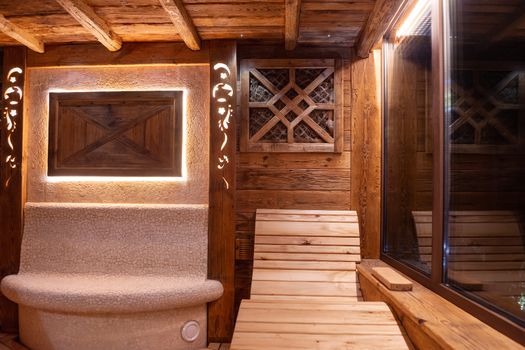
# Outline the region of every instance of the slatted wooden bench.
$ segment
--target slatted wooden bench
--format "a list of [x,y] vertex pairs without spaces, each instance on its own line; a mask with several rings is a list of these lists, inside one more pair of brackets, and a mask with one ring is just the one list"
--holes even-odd
[[256,217],[253,276],[252,280],[251,299],[242,301],[230,350],[251,349],[343,349],[351,347],[361,348],[406,349],[407,344],[392,313],[386,304],[379,302],[363,302],[356,273],[356,266],[360,261],[360,244],[358,220],[355,211],[275,210],[257,210]]
[[[451,228],[450,232],[449,247],[451,254],[448,261],[449,271],[449,277],[464,288],[476,291],[497,293],[500,297],[514,297],[520,295],[521,288],[515,287],[525,282],[525,259],[524,234],[521,230],[519,221],[516,215],[510,211],[457,211],[451,212],[449,222]],[[430,264],[431,256],[432,224],[432,213],[427,211],[414,211],[413,215],[418,242],[421,261]]]

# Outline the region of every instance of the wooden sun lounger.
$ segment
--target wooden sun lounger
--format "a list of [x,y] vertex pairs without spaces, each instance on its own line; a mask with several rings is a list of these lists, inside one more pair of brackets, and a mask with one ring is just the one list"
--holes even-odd
[[360,262],[360,244],[357,214],[353,211],[266,210],[257,210],[255,236],[253,280],[250,300],[242,300],[230,350],[250,349],[254,350],[291,349],[345,349],[349,348],[370,349],[408,349],[407,343],[389,307],[383,302],[362,302],[355,266]]

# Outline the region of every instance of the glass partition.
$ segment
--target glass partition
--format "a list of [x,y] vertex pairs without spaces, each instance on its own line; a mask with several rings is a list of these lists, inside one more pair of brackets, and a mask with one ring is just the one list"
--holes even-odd
[[524,1],[492,2],[490,6],[483,0],[452,0],[448,2],[449,48],[446,58],[448,69],[447,74],[445,119],[448,160],[446,166],[446,179],[448,185],[444,192],[448,196],[446,217],[448,221],[446,282],[466,295],[490,307],[498,309],[519,322],[525,322],[525,74],[525,12]]
[[508,335],[522,335],[525,322],[525,0],[490,1],[484,0],[409,0],[386,34],[383,45],[384,133],[382,213],[382,258],[417,280]]
[[384,46],[384,61],[385,93],[384,116],[385,134],[384,144],[385,154],[383,204],[383,215],[384,253],[407,264],[427,274],[431,272],[432,248],[432,180],[433,158],[432,95],[431,14],[430,0],[418,2],[406,11],[398,26],[392,30]]

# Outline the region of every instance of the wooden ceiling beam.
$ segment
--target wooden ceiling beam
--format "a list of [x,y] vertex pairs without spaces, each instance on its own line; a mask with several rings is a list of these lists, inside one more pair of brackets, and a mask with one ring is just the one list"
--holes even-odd
[[180,36],[188,47],[192,50],[200,50],[201,46],[201,41],[197,30],[182,1],[183,0],[159,0],[159,1],[175,26]]
[[299,27],[301,7],[301,0],[286,0],[285,5],[285,46],[286,50],[292,50],[296,47],[299,34]]
[[392,20],[403,4],[405,0],[377,0],[373,9],[365,26],[357,43],[356,48],[357,55],[362,58],[368,57],[370,52],[374,46],[384,35]]
[[93,8],[88,5],[84,0],[55,0],[60,5],[87,30],[97,38],[99,42],[103,44],[109,51],[118,51],[122,45],[122,40],[118,35],[114,33],[108,24],[94,12]]
[[22,44],[34,51],[41,53],[45,52],[44,51],[44,46],[43,42],[25,30],[21,28],[17,25],[8,20],[2,15],[0,13],[0,31]]

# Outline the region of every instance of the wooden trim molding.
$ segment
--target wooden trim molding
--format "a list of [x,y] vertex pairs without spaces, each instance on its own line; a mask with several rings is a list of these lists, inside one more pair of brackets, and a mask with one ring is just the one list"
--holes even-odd
[[97,38],[99,42],[105,46],[109,51],[118,51],[122,45],[122,40],[110,27],[106,22],[106,21],[99,17],[91,7],[83,0],[56,0],[58,4],[59,4],[88,31]]
[[42,41],[38,39],[30,33],[8,20],[4,16],[0,14],[0,31],[22,44],[34,51],[40,53],[44,53],[44,45]]
[[199,35],[195,26],[182,1],[183,0],[159,0],[162,6],[175,26],[180,36],[186,44],[191,50],[200,50],[201,46],[201,41]]
[[235,41],[216,41],[211,43],[210,50],[210,72],[211,90],[210,113],[210,176],[208,262],[208,277],[219,281],[223,284],[224,290],[223,296],[218,300],[209,304],[208,309],[208,341],[213,342],[229,342],[232,336],[235,322],[234,305],[235,290],[234,285],[235,259],[235,180],[236,130],[234,113],[236,108],[236,81],[237,77],[236,46]]
[[[0,185],[1,189],[0,204],[0,279],[7,275],[17,273],[19,268],[22,233],[23,217],[24,189],[22,166],[22,158],[23,112],[26,47],[8,47],[4,49],[3,68],[3,83],[2,88],[3,108],[0,129]],[[0,294],[0,328],[5,332],[17,332],[18,326],[18,312],[17,305],[13,303]]]
[[292,50],[296,47],[299,34],[299,27],[301,7],[301,0],[285,0],[285,46],[286,50]]
[[406,0],[377,0],[368,20],[356,45],[357,51],[356,49],[357,55],[361,58],[366,58],[374,46],[384,35],[390,26],[392,21],[399,10]]

